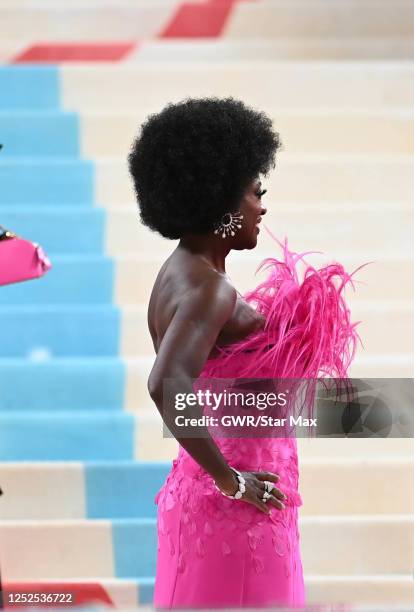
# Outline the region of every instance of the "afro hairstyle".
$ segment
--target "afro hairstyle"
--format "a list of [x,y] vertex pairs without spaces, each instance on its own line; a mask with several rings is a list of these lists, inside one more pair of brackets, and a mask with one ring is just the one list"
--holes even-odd
[[266,176],[271,168],[275,166],[275,153],[281,145],[278,133],[273,130],[271,120],[265,113],[256,111],[232,97],[223,98],[208,97],[204,98],[187,98],[177,103],[168,103],[161,112],[148,115],[132,145],[128,157],[128,164],[139,208],[141,221],[149,228],[170,239],[177,239],[189,233],[202,233],[210,231],[226,212],[234,212],[238,209],[245,190],[260,175]]

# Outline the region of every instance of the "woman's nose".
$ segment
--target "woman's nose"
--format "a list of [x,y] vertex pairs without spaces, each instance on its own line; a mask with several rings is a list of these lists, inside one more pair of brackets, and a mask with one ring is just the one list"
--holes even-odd
[[261,214],[262,216],[267,213],[267,208],[266,208],[262,206],[261,209]]

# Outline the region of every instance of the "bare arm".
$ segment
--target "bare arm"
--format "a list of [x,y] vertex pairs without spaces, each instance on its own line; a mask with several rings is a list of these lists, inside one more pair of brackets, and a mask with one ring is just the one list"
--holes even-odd
[[[177,440],[194,459],[200,465],[210,474],[220,489],[225,493],[232,495],[238,490],[238,484],[236,478],[206,427],[198,426],[197,433],[204,436],[194,438],[180,437],[174,425],[174,407],[163,405],[163,378],[174,379],[174,389],[180,393],[193,393],[192,380],[199,376],[222,328],[233,312],[237,296],[235,289],[222,280],[215,278],[206,281],[189,295],[184,296],[164,336],[148,381],[148,389],[166,425]],[[246,491],[241,499],[256,506],[262,511],[268,513],[270,509],[262,500],[265,480],[276,482],[279,476],[270,472],[243,472],[246,482]],[[283,510],[283,493],[275,488],[268,503]],[[196,405],[186,407],[181,414],[189,418],[199,418],[202,414],[200,407]]]
[[[163,378],[174,379],[174,385],[179,393],[193,393],[192,380],[199,376],[222,328],[233,312],[237,295],[235,289],[222,280],[214,278],[206,281],[183,298],[163,338],[152,370],[148,380],[148,389],[165,423],[177,440],[185,449],[212,477],[216,482],[231,493],[237,490],[234,475],[214,441],[211,437],[207,428],[201,426],[196,429],[204,437],[190,438],[186,437],[182,438],[175,434],[176,428],[172,425],[175,417],[173,406],[164,411],[163,402]],[[186,407],[181,413],[184,417],[199,418],[202,414],[201,408],[197,405]]]

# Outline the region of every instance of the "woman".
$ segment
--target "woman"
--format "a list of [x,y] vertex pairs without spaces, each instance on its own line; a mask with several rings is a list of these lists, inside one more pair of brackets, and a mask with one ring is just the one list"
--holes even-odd
[[[260,199],[264,193],[259,176],[268,174],[281,143],[268,117],[231,98],[190,99],[170,105],[147,119],[131,149],[128,160],[143,223],[166,238],[179,239],[179,244],[159,270],[148,307],[148,324],[157,356],[148,381],[148,390],[166,424],[181,446],[165,483],[154,500],[158,503],[158,551],[154,603],[157,608],[301,605],[306,602],[298,532],[298,508],[302,503],[299,491],[296,438],[214,438],[206,427],[197,427],[197,437],[182,437],[174,423],[175,409],[165,398],[162,382],[168,380],[176,392],[192,393],[193,379],[244,377],[248,378],[315,377],[322,371],[344,375],[351,357],[354,334],[343,299],[333,282],[335,274],[346,280],[342,267],[334,264],[319,271],[309,269],[304,282],[299,284],[295,268],[297,261],[285,244],[283,262],[273,261],[269,278],[243,299],[226,275],[225,260],[231,250],[253,249],[257,243],[260,223],[267,210]],[[185,416],[202,414],[200,406],[187,407]]]

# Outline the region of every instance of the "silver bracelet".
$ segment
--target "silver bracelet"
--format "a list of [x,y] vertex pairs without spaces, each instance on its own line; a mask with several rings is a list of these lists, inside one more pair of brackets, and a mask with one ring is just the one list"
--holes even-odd
[[229,498],[236,499],[240,499],[245,491],[246,491],[245,483],[245,479],[244,478],[238,470],[230,466],[229,466],[232,471],[236,474],[238,481],[238,491],[233,495],[229,495],[225,493],[214,483],[216,488],[217,489],[225,496]]

